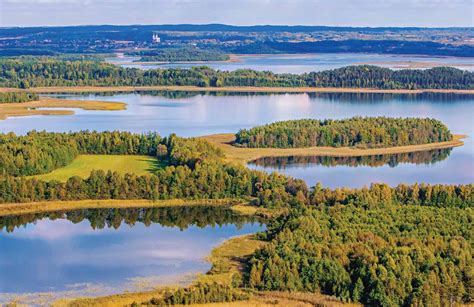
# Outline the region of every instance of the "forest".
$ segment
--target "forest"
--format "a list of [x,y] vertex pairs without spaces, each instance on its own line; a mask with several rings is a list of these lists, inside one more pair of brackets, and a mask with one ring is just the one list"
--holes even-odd
[[202,61],[206,62],[209,61],[225,61],[229,59],[228,55],[220,51],[216,50],[204,50],[196,48],[165,48],[161,49],[157,49],[138,51],[128,52],[127,55],[136,56],[140,56],[141,58],[135,62],[179,62]]
[[36,93],[26,92],[0,92],[0,103],[20,103],[34,101],[38,101],[39,97]]
[[[316,291],[336,296],[347,302],[359,302],[371,306],[445,306],[458,302],[469,302],[472,298],[471,286],[474,278],[472,271],[472,232],[470,228],[473,222],[472,199],[467,210],[458,206],[424,207],[408,200],[386,201],[381,198],[373,205],[355,202],[342,205],[321,202],[315,207],[305,205],[294,207],[290,213],[271,224],[267,233],[262,236],[271,243],[255,254],[248,282],[250,286],[261,290]],[[375,196],[374,190],[366,190],[367,195]],[[389,188],[381,186],[379,193]]]
[[215,70],[207,67],[195,67],[187,69],[176,68],[143,70],[132,68],[125,68],[97,61],[22,60],[4,59],[0,61],[0,86],[7,87],[24,88],[46,86],[185,86],[213,87],[232,86],[279,87],[338,87],[361,88],[394,89],[474,89],[474,72],[465,71],[454,68],[439,67],[423,70],[413,70],[409,69],[397,70],[367,65],[351,66],[325,71],[300,74],[277,74],[267,71],[262,72],[246,69],[237,70],[232,72]]
[[0,134],[0,173],[16,176],[23,176],[43,174],[50,172],[55,169],[68,165],[80,154],[111,154],[134,155],[144,155],[157,156],[157,150],[163,150],[167,146],[159,142],[166,142],[160,136],[155,133],[143,134],[142,135],[116,131],[110,132],[103,132],[85,131],[73,133],[53,133],[32,131],[23,136],[17,136],[12,133],[4,134]]
[[240,54],[294,54],[317,53],[373,53],[382,54],[386,53],[391,54],[413,54],[426,55],[449,56],[472,57],[474,52],[472,47],[467,45],[461,45],[454,47],[442,43],[430,41],[418,41],[382,40],[363,40],[357,39],[337,40],[327,39],[315,42],[283,42],[273,41],[257,42],[237,46],[233,46],[222,48],[228,52]]
[[257,148],[296,148],[318,146],[371,148],[423,144],[452,140],[452,135],[447,127],[439,121],[434,119],[416,118],[361,117],[354,117],[349,119],[335,120],[321,120],[307,119],[282,121],[239,131],[236,135],[235,145],[244,147]]
[[[247,299],[247,293],[243,289],[322,292],[349,301],[373,305],[393,306],[398,305],[443,305],[466,302],[472,300],[472,237],[474,185],[430,185],[422,184],[390,186],[381,183],[358,189],[340,188],[332,190],[318,184],[310,189],[304,181],[275,173],[269,174],[226,162],[221,151],[208,142],[196,138],[184,139],[171,135],[163,139],[155,134],[138,135],[121,132],[84,132],[58,133],[32,132],[25,136],[1,135],[2,153],[21,151],[23,146],[31,152],[41,152],[32,170],[43,170],[43,160],[66,159],[76,152],[132,154],[148,154],[167,161],[168,165],[154,174],[141,176],[100,171],[93,171],[88,178],[71,177],[67,182],[46,182],[32,178],[13,176],[9,172],[24,173],[21,167],[10,169],[4,166],[0,179],[0,203],[94,199],[213,199],[226,198],[247,201],[254,206],[280,209],[281,215],[268,221],[267,230],[258,236],[268,244],[256,252],[249,263],[249,272],[225,285],[204,284],[178,290],[148,303],[162,305],[192,302],[209,302]],[[194,217],[202,213],[198,209],[128,209],[84,210],[0,218],[0,226],[10,231],[22,224],[46,216],[50,218],[67,218],[72,221],[90,220],[92,227],[120,227],[122,221],[128,224],[137,221],[147,224],[153,222],[186,227],[191,222],[178,216]],[[222,211],[217,217],[202,219],[198,223],[224,223],[232,217]],[[65,152],[64,156],[56,156],[55,152]]]

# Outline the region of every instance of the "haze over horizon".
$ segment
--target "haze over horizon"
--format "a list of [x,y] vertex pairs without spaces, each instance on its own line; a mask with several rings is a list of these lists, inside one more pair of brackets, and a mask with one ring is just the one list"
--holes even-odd
[[118,25],[173,24],[206,24],[215,23],[235,25],[306,25],[373,27],[474,27],[474,7],[471,0],[390,0],[385,1],[369,0],[339,0],[335,1],[319,0],[246,0],[242,1],[214,0],[177,0],[173,1],[157,0],[83,0],[0,0],[0,27],[25,26],[103,25],[108,24]]

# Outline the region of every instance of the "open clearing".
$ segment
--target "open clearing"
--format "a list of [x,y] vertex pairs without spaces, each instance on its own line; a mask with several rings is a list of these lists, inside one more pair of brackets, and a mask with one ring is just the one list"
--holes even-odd
[[[9,117],[39,115],[70,115],[74,114],[74,110],[66,110],[69,108],[77,108],[85,110],[100,110],[107,111],[126,110],[126,104],[119,102],[92,101],[88,100],[70,100],[51,98],[41,97],[38,101],[19,103],[4,103],[0,104],[0,120],[3,120]],[[50,108],[50,109],[41,109],[43,108]],[[51,110],[53,108],[58,110]]]
[[213,134],[215,135],[203,136],[202,138],[206,139],[222,149],[228,161],[244,164],[260,158],[267,157],[302,156],[342,156],[347,157],[405,153],[455,147],[464,145],[462,139],[468,137],[464,135],[453,135],[453,140],[449,141],[417,145],[398,146],[385,148],[379,148],[363,149],[344,147],[318,147],[296,148],[245,148],[232,146],[232,142],[236,139],[234,134]]
[[33,176],[34,177],[46,181],[55,180],[64,182],[72,176],[78,176],[82,178],[88,178],[92,170],[102,170],[106,171],[110,170],[115,171],[121,174],[132,173],[138,175],[150,174],[162,166],[155,157],[136,155],[80,155],[70,164],[62,168],[56,169],[50,173]]

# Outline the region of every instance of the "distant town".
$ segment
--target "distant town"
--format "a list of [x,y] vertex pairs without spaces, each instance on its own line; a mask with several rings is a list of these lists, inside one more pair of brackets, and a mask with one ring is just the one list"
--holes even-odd
[[355,52],[409,54],[421,54],[445,56],[474,56],[474,32],[472,28],[366,28],[299,26],[232,26],[215,24],[211,25],[101,26],[44,27],[26,28],[0,28],[0,56],[35,55],[53,55],[63,53],[106,53],[135,50],[158,48],[194,47],[205,49],[219,50],[226,53],[249,54],[298,53]]

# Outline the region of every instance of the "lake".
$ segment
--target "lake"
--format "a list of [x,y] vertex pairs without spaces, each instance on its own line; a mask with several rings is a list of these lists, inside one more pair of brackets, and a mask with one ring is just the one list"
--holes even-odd
[[[52,95],[56,97],[92,100],[121,101],[129,104],[126,111],[89,111],[77,110],[77,115],[67,116],[38,116],[11,118],[0,122],[0,131],[5,132],[13,131],[22,135],[31,129],[53,131],[77,131],[83,129],[110,130],[122,130],[134,132],[158,131],[162,136],[172,133],[187,137],[229,132],[236,132],[242,128],[247,128],[280,120],[310,118],[323,119],[327,118],[338,119],[356,116],[425,117],[436,118],[447,124],[453,133],[474,136],[474,95],[438,94],[357,94],[337,93],[285,94],[241,93],[160,92],[138,93],[77,94]],[[249,166],[268,171],[279,171],[306,180],[311,186],[318,182],[330,187],[345,186],[358,187],[375,182],[385,182],[391,184],[420,182],[433,183],[474,183],[474,143],[470,137],[465,140],[465,145],[454,149],[443,159],[429,163],[411,163],[406,159],[395,166],[386,164],[376,166],[360,165],[356,167],[339,163],[334,165],[312,163],[291,163],[281,167],[270,164]]]
[[325,54],[267,55],[237,55],[235,60],[227,62],[185,63],[154,64],[152,63],[132,63],[140,58],[120,55],[115,58],[108,58],[107,61],[124,67],[145,69],[166,68],[186,68],[205,65],[215,69],[222,70],[231,71],[239,69],[251,69],[261,71],[271,71],[277,73],[293,73],[297,74],[338,68],[350,65],[356,65],[367,64],[376,65],[393,69],[412,68],[428,68],[433,65],[453,66],[461,69],[473,71],[474,69],[472,58],[445,57],[404,55],[349,53],[323,53]]
[[103,295],[128,291],[142,291],[152,289],[161,283],[185,284],[198,273],[206,273],[212,265],[204,260],[213,247],[234,236],[252,233],[264,230],[264,226],[253,218],[236,215],[232,210],[222,207],[193,206],[189,207],[135,209],[87,209],[71,211],[0,217],[0,273],[0,305],[21,293],[32,293],[22,297],[34,305],[41,293],[55,292],[51,300],[62,296]]

